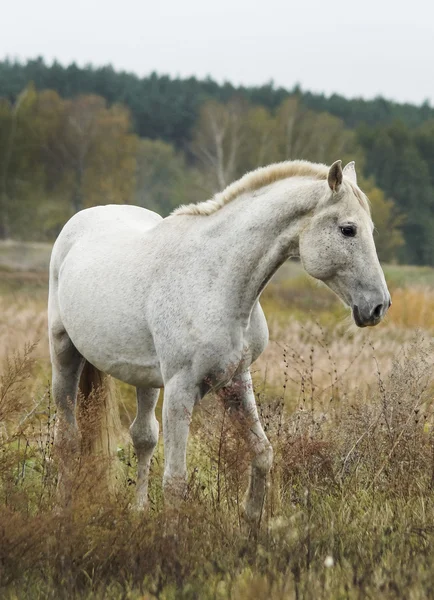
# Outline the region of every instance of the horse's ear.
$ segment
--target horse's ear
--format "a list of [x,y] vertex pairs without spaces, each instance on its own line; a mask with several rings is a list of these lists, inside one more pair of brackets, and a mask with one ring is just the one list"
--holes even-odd
[[341,160],[336,160],[331,166],[329,170],[328,177],[328,184],[331,190],[334,192],[338,190],[341,184],[343,179],[342,162]]
[[344,167],[343,171],[343,175],[349,179],[355,184],[357,185],[357,176],[355,168],[355,162],[351,161]]

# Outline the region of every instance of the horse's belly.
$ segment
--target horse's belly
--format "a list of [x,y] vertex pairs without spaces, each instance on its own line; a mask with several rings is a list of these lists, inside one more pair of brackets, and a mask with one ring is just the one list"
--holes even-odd
[[146,319],[140,307],[135,306],[134,301],[120,285],[106,294],[102,282],[92,288],[85,289],[72,277],[60,285],[59,294],[59,304],[61,320],[69,337],[82,356],[97,368],[129,384],[142,387],[161,387],[163,383],[160,368],[160,363],[154,346],[153,337],[147,325]]
[[79,352],[92,364],[100,370],[126,383],[139,387],[147,387],[158,388],[163,386],[163,382],[158,358],[151,343],[138,333],[135,340],[117,339],[112,339],[110,335],[104,335],[104,330],[100,330],[99,334],[90,339],[84,339],[82,335],[75,335],[75,328],[66,326],[67,332]]
[[124,338],[120,336],[116,339],[111,336],[109,332],[101,328],[96,335],[86,339],[82,334],[83,330],[77,331],[75,327],[66,325],[67,332],[78,351],[92,364],[100,370],[126,383],[140,387],[151,387],[155,388],[162,387],[163,383],[159,361],[150,339],[138,332],[135,339]]
[[159,388],[163,387],[163,381],[160,368],[156,361],[152,361],[146,365],[145,362],[140,364],[136,363],[120,362],[119,360],[106,367],[105,371],[114,377],[124,382],[137,387],[152,388]]

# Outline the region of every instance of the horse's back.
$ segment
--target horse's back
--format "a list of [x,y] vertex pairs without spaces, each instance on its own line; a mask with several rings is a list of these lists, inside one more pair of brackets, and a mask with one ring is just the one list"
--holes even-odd
[[142,230],[151,228],[158,222],[162,220],[162,217],[153,211],[138,206],[128,205],[107,205],[103,206],[98,206],[83,210],[77,213],[68,221],[67,225],[79,226],[81,230],[86,231],[93,229],[95,225],[106,227],[110,229],[129,228]]
[[83,240],[89,241],[103,236],[111,238],[115,241],[121,237],[131,235],[138,232],[143,233],[149,230],[162,221],[162,217],[156,213],[147,209],[136,206],[124,205],[99,206],[83,210],[75,214],[64,226],[57,239],[53,248],[50,271],[57,270],[72,247],[77,243]]

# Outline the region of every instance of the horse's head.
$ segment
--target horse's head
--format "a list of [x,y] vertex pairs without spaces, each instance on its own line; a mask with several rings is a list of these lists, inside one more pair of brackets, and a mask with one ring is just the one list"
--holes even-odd
[[360,327],[376,325],[380,322],[391,304],[390,296],[381,266],[378,259],[373,238],[373,224],[371,219],[368,201],[357,185],[354,162],[349,163],[342,171],[341,161],[337,161],[330,167],[327,182],[324,186],[324,196],[320,201],[300,236],[300,257],[307,272],[312,276],[326,283],[352,310],[355,323]]

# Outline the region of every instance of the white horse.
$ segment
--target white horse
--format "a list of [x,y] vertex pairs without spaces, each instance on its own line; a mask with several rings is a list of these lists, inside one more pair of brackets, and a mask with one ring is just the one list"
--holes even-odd
[[260,519],[266,488],[266,478],[272,463],[272,449],[259,421],[249,369],[268,344],[268,328],[258,298],[270,278],[288,257],[299,256],[307,273],[327,284],[351,309],[356,323],[360,327],[379,324],[390,304],[390,296],[375,248],[368,201],[357,185],[353,162],[343,169],[339,160],[330,167],[297,160],[273,165],[249,173],[210,200],[196,205],[181,206],[165,219],[140,207],[111,205],[79,211],[65,226],[54,245],[50,266],[49,331],[53,376],[53,393],[58,409],[56,445],[68,444],[72,454],[80,438],[74,409],[82,369],[106,373],[137,387],[137,415],[130,430],[138,461],[137,504],[142,509],[147,503],[149,465],[160,431],[154,412],[160,389],[164,387],[163,424],[165,458],[164,483],[165,500],[173,504],[185,495],[187,474],[186,459],[187,438],[194,405],[210,390],[217,391],[233,418],[244,421],[244,436],[252,456],[250,481],[245,503],[245,517],[253,522]]

